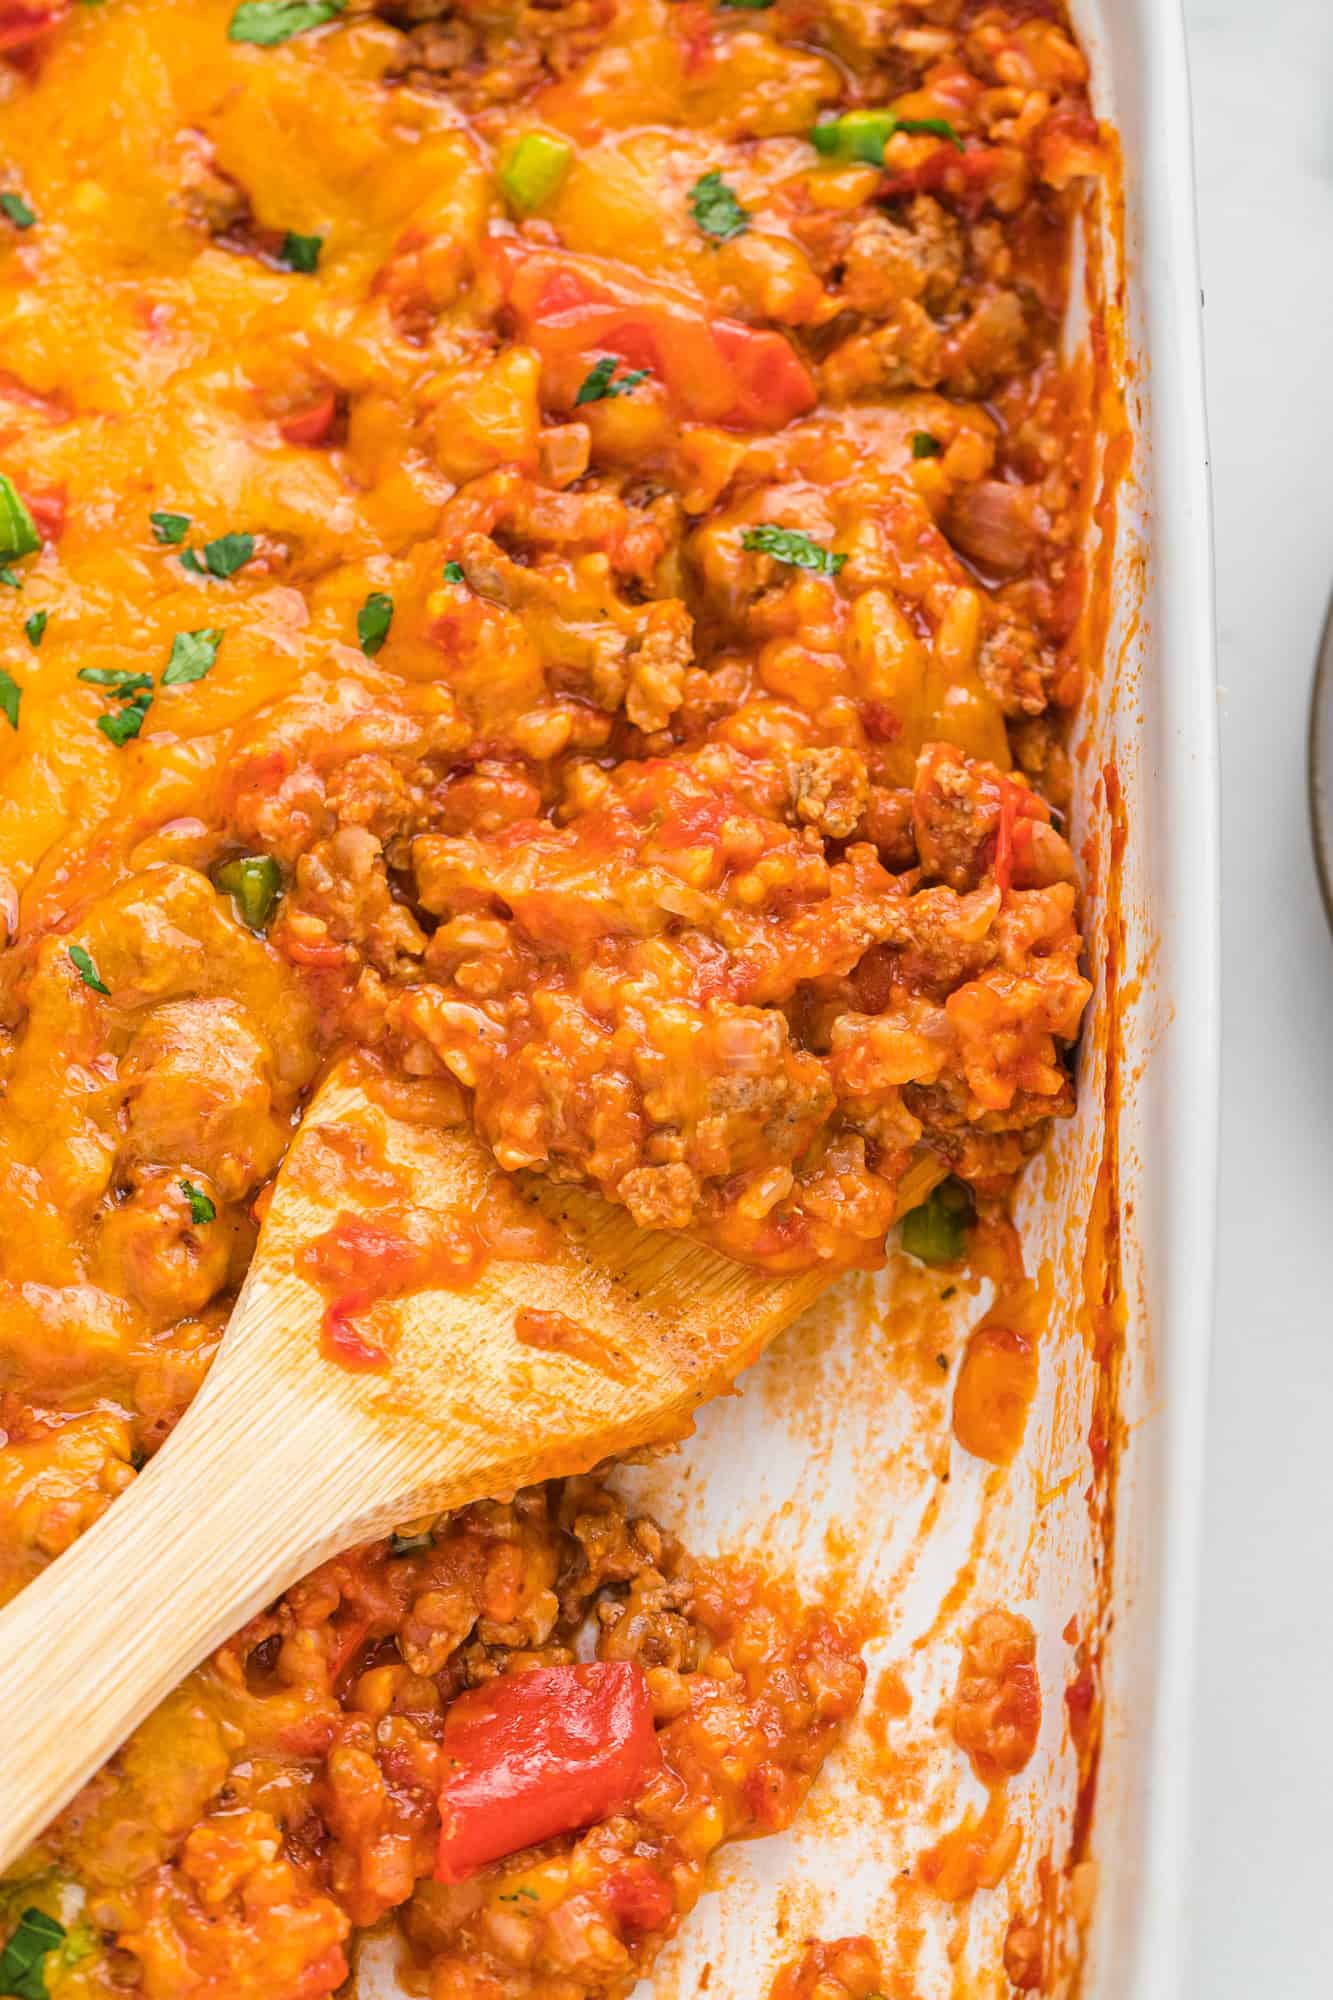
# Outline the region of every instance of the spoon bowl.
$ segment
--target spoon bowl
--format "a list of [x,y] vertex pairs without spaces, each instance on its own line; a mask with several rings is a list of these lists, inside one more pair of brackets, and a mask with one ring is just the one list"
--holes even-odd
[[435,1129],[406,1117],[355,1058],[334,1069],[315,1095],[273,1189],[255,1257],[206,1383],[172,1437],[123,1497],[0,1616],[0,1669],[8,1726],[0,1746],[0,1867],[10,1863],[178,1680],[240,1624],[327,1555],[426,1513],[447,1510],[687,1434],[695,1407],[725,1387],[837,1274],[824,1267],[780,1276],[751,1269],[678,1236],[641,1231],[626,1212],[581,1189],[538,1188],[528,1226],[508,1233],[539,1242],[539,1255],[467,1257],[443,1285],[421,1243],[485,1246],[479,1226],[496,1178],[492,1159],[470,1129]]

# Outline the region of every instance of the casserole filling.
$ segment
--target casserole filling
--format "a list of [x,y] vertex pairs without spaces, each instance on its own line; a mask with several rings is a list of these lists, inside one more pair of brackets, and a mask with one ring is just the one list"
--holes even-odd
[[[40,1896],[66,1875],[87,1892],[48,1985],[56,1999],[133,1990],[164,2000],[215,1994],[233,2000],[314,2000],[343,1986],[350,1934],[398,1910],[412,1961],[432,1996],[555,1996],[626,1991],[702,1890],[706,1860],[723,1840],[780,1830],[796,1812],[838,1727],[858,1702],[865,1671],[840,1627],[737,1564],[696,1564],[648,1518],[632,1518],[595,1483],[576,1481],[474,1509],[326,1564],[240,1633],[179,1688],[63,1816],[31,1861],[56,1873],[17,1885],[13,1899]],[[616,1740],[614,1703],[596,1705],[552,1744],[522,1745],[530,1786],[507,1785],[496,1693],[540,1682],[543,1709],[568,1719],[576,1648],[638,1684],[650,1749]],[[560,1835],[533,1841],[553,1793]],[[486,1704],[465,1742],[457,1726],[466,1703]]]
[[[223,1330],[305,1093],[335,1047],[364,1046],[441,1122],[471,1120],[501,1169],[587,1183],[635,1217],[772,1269],[877,1265],[896,1222],[916,1255],[949,1263],[1072,1101],[1070,1054],[1086,1003],[1063,735],[1096,642],[1084,549],[1093,501],[1093,371],[1060,356],[1082,184],[1102,166],[1082,55],[1055,0],[191,0],[0,4],[0,925],[0,1593],[11,1596],[123,1492],[190,1403]],[[42,1859],[88,1888],[90,1951],[31,1950],[52,1992],[316,2000],[343,1981],[348,1933],[399,1906],[436,2000],[621,1994],[692,1898],[718,1841],[787,1822],[860,1683],[847,1641],[816,1612],[775,1611],[759,1583],[727,1583],[582,1486],[460,1516],[419,1551],[376,1546],[321,1570],[193,1678],[55,1828]],[[590,1616],[605,1658],[638,1664],[624,1731],[646,1700],[663,1762],[625,1796],[619,1737],[589,1780],[598,1823],[541,1833],[533,1859],[415,1888],[441,1860],[441,1741],[452,1698],[503,1673],[565,1668]],[[616,1688],[568,1681],[567,1721]]]

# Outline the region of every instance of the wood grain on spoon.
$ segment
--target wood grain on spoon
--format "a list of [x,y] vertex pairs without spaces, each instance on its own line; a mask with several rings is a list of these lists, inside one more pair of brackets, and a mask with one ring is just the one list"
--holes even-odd
[[[0,1743],[0,1867],[12,1861],[169,1689],[208,1651],[322,1558],[412,1518],[564,1474],[686,1431],[697,1405],[722,1390],[832,1279],[825,1269],[783,1277],[751,1270],[678,1237],[640,1231],[624,1212],[583,1191],[545,1189],[540,1206],[559,1222],[541,1259],[467,1258],[468,1243],[484,1240],[494,1163],[470,1131],[429,1129],[388,1109],[365,1074],[350,1062],[333,1072],[314,1098],[275,1187],[254,1261],[207,1381],[178,1429],[125,1496],[0,1616],[0,1675],[7,1725]],[[410,1217],[430,1270],[432,1225],[456,1267],[435,1266],[460,1287],[388,1291],[348,1220],[378,1217],[384,1230]],[[328,1354],[330,1291],[319,1281],[321,1238],[340,1257],[386,1365],[350,1368]]]

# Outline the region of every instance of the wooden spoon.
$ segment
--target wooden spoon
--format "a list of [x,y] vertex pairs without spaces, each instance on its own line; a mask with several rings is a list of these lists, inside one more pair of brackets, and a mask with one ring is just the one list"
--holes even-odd
[[300,1253],[346,1215],[478,1214],[495,1166],[471,1132],[428,1129],[388,1108],[373,1079],[348,1060],[317,1091],[277,1181],[254,1260],[205,1386],[161,1452],[103,1518],[0,1615],[0,1674],[6,1726],[0,1738],[0,1866],[12,1862],[160,1699],[213,1647],[321,1559],[415,1517],[590,1468],[606,1457],[687,1433],[694,1408],[721,1389],[832,1280],[826,1269],[775,1278],[676,1237],[638,1230],[626,1213],[582,1191],[546,1189],[537,1199],[560,1223],[547,1261],[489,1261],[466,1290],[425,1289],[379,1302],[373,1328],[392,1355],[388,1368],[358,1373],[320,1350],[329,1294],[298,1268]]

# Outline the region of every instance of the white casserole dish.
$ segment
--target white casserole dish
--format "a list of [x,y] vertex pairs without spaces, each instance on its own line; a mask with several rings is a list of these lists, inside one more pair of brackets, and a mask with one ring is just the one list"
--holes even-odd
[[[1080,1992],[1084,2000],[1178,2000],[1182,1985],[1183,1870],[1202,1424],[1211,1300],[1217,1087],[1217,861],[1211,549],[1188,93],[1183,26],[1176,0],[1074,0],[1074,17],[1093,65],[1096,110],[1119,130],[1125,166],[1125,307],[1133,465],[1119,496],[1111,637],[1082,712],[1075,846],[1089,862],[1091,953],[1100,985],[1080,1062],[1080,1112],[1029,1172],[1022,1209],[1027,1270],[1049,1264],[1050,1324],[1022,1455],[998,1474],[951,1442],[948,1391],[987,1289],[942,1304],[910,1263],[841,1287],[744,1378],[741,1395],[710,1407],[681,1453],[620,1480],[697,1551],[749,1551],[869,1622],[867,1703],[790,1835],[723,1851],[715,1884],[645,1988],[661,2000],[758,2000],[804,1938],[867,1932],[882,1949],[888,1991],[933,2000],[1008,1995],[1001,1959],[1008,1923],[1037,1907],[1042,1859],[1064,1880],[1059,1965],[1043,1992]],[[1026,1612],[1038,1629],[1044,1719],[1037,1753],[1005,1803],[1022,1845],[997,1886],[947,1905],[915,1878],[921,1850],[985,1798],[939,1718],[957,1675],[961,1634],[977,1611],[995,1603]],[[1124,1323],[1114,1533],[1104,1542],[1085,1502],[1094,1365],[1087,1347],[1086,1239],[1117,1156]],[[1105,1718],[1095,1809],[1074,1894],[1067,1887],[1079,1775],[1062,1696],[1088,1639],[1101,1640]],[[1099,774],[1112,761],[1120,774],[1126,839],[1117,894],[1109,891],[1111,823]],[[358,1993],[395,1993],[384,1944],[363,1953]],[[1108,1005],[1118,1007],[1120,1086],[1107,1128]],[[876,1706],[889,1668],[911,1695],[906,1716]],[[1117,243],[1090,246],[1115,297]],[[1105,955],[1120,946],[1120,994],[1106,991]]]
[[1152,954],[1145,1004],[1130,1011],[1128,1041],[1137,1080],[1125,1095],[1123,1144],[1133,1216],[1127,1233],[1139,1281],[1122,1412],[1127,1428],[1112,1595],[1119,1617],[1109,1657],[1107,1726],[1093,1844],[1101,1872],[1082,1991],[1087,2000],[1179,2000],[1184,1988],[1185,1903],[1198,1559],[1203,1497],[1203,1429],[1213,1302],[1219,1075],[1219,914],[1218,773],[1212,535],[1190,92],[1182,0],[1074,0],[1073,13],[1093,63],[1096,107],[1119,128],[1125,169],[1127,311],[1136,477],[1127,494],[1121,528],[1143,536],[1147,561],[1142,630],[1134,644],[1137,670],[1116,690],[1109,728],[1129,750],[1122,767],[1130,811],[1126,861],[1128,964]]

